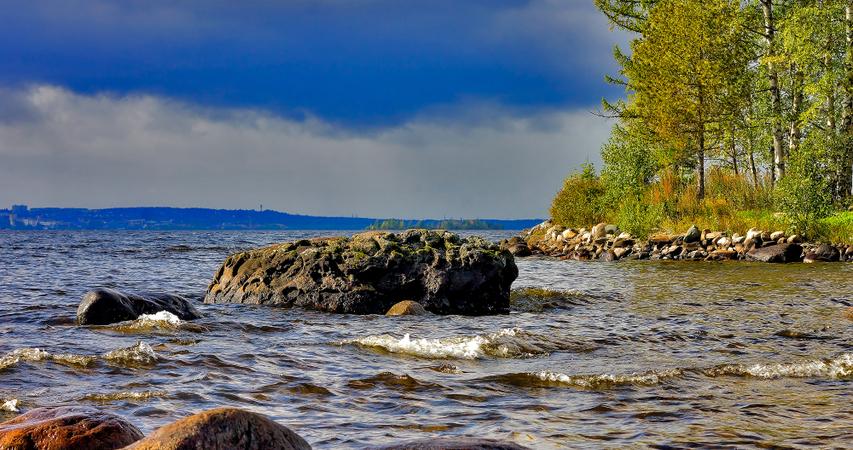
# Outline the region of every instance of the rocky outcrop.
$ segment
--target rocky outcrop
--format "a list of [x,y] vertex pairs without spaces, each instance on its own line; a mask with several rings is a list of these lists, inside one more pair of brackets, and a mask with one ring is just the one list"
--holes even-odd
[[462,238],[447,231],[409,230],[401,233],[373,232],[357,234],[349,238],[323,238],[280,244],[235,254],[226,259],[209,286],[205,299],[206,303],[243,303],[305,308],[336,313],[369,314],[385,314],[392,305],[407,298],[418,302],[429,312],[440,314],[482,315],[508,313],[510,285],[519,274],[512,254],[479,237]]
[[[785,262],[803,261],[802,255],[794,255],[797,247],[787,247],[796,244],[806,255],[806,261],[853,261],[853,246],[841,246],[806,244],[799,245],[803,240],[797,235],[786,235],[783,231],[768,232],[750,228],[745,235],[705,230],[700,232],[694,225],[683,235],[659,233],[642,240],[636,238],[612,225],[597,224],[593,230],[566,228],[546,221],[527,231],[521,236],[527,243],[532,254],[546,255],[563,259],[611,261],[631,259],[711,261],[742,260]],[[783,255],[776,255],[781,250]]]
[[128,447],[127,450],[187,450],[191,449],[222,450],[240,449],[245,450],[311,450],[310,445],[300,436],[288,428],[273,421],[262,415],[234,408],[218,408],[196,414],[166,425],[155,431],[150,435]]
[[103,325],[130,320],[134,320],[143,314],[152,314],[162,311],[167,311],[184,320],[191,320],[199,318],[200,314],[188,300],[180,296],[169,294],[127,294],[111,289],[96,289],[85,294],[77,310],[77,322],[81,325]]
[[0,448],[22,450],[111,450],[126,446],[142,438],[142,433],[134,426],[121,417],[86,407],[55,407],[34,409],[5,422],[0,423]]
[[462,438],[433,438],[413,441],[381,447],[371,447],[375,450],[524,450],[528,448],[517,444],[488,439]]
[[409,300],[404,300],[392,306],[385,315],[388,316],[418,315],[430,314],[419,303]]

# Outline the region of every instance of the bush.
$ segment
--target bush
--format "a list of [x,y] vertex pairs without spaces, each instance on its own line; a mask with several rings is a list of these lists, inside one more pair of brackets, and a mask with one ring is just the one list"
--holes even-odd
[[619,205],[619,209],[616,215],[616,223],[622,231],[626,231],[639,238],[646,238],[656,229],[662,220],[663,210],[661,206],[645,200],[629,196],[624,199]]
[[603,183],[596,173],[592,164],[587,163],[582,166],[582,171],[573,173],[565,179],[562,188],[553,200],[550,211],[551,217],[555,222],[564,226],[590,226],[605,220],[603,204],[605,188]]
[[780,210],[785,213],[792,230],[810,238],[816,238],[822,236],[825,231],[821,221],[832,213],[832,199],[831,182],[825,177],[827,160],[819,146],[806,145],[810,141],[806,141],[800,150],[789,157],[787,173],[779,182],[777,186],[777,197]]

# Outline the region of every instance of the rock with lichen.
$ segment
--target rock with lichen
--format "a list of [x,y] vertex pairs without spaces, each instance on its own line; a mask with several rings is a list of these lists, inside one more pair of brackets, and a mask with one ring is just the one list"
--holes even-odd
[[359,314],[385,314],[392,305],[403,300],[412,300],[421,304],[427,311],[438,314],[482,315],[507,313],[509,309],[509,289],[518,273],[512,254],[495,244],[478,237],[461,238],[447,231],[409,230],[401,233],[371,232],[357,234],[351,237],[322,238],[285,243],[230,255],[219,269],[209,287],[205,299],[205,303],[242,303],[304,308],[329,312]]

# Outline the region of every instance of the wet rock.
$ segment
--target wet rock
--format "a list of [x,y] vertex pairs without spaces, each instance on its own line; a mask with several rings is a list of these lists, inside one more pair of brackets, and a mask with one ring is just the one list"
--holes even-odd
[[818,262],[835,262],[839,261],[841,255],[838,249],[833,246],[826,244],[822,244],[817,247],[807,252],[803,262],[809,263]]
[[690,243],[699,242],[701,238],[702,234],[696,225],[692,225],[685,235],[684,240],[685,243]]
[[754,248],[746,253],[748,259],[755,261],[774,263],[784,263],[797,262],[801,261],[802,255],[802,247],[797,244],[779,244],[766,247]]
[[310,445],[300,436],[285,426],[281,425],[262,415],[234,408],[217,408],[193,415],[164,426],[145,438],[128,447],[127,450],[188,450],[192,449],[221,450],[239,449],[244,450],[310,450]]
[[133,425],[121,417],[109,413],[105,413],[89,407],[66,407],[34,409],[5,422],[0,423],[0,448],[22,450],[110,450],[124,447],[142,438],[142,433]]
[[512,254],[479,237],[462,238],[447,231],[409,230],[401,233],[373,232],[357,234],[350,238],[325,238],[280,244],[230,255],[220,268],[209,286],[205,299],[206,303],[243,303],[305,308],[329,312],[359,314],[383,314],[402,297],[416,301],[428,311],[438,314],[482,315],[507,313],[509,308],[509,288],[519,273]]
[[420,440],[380,447],[371,447],[375,450],[524,450],[528,448],[512,443],[487,439],[460,438],[436,438]]
[[385,315],[390,316],[417,315],[427,315],[428,313],[421,304],[410,300],[406,300],[399,302],[392,306]]
[[144,314],[152,314],[162,311],[167,311],[184,320],[198,319],[200,315],[190,301],[178,295],[166,294],[127,294],[111,289],[96,289],[85,294],[77,310],[77,322],[81,325],[102,325],[135,319]]

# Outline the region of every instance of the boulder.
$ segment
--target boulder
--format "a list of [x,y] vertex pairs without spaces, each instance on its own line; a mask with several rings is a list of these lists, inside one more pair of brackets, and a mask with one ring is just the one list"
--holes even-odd
[[702,233],[696,225],[692,225],[685,235],[684,238],[684,242],[687,243],[699,242],[701,238]]
[[798,244],[779,244],[766,247],[754,248],[746,253],[748,259],[755,261],[774,263],[782,263],[799,262],[802,258],[802,247]]
[[124,447],[142,438],[143,434],[133,425],[121,417],[108,413],[102,412],[90,407],[65,406],[53,408],[40,408],[34,409],[5,422],[0,423],[0,448],[22,450],[110,450]]
[[783,231],[776,231],[770,234],[770,240],[777,241],[780,239],[784,238],[785,234]]
[[822,244],[817,247],[807,252],[803,261],[807,263],[820,262],[835,262],[839,261],[841,255],[839,251],[836,247],[826,244]]
[[606,229],[608,224],[604,223],[599,223],[592,228],[591,233],[593,239],[602,238],[600,237],[605,237],[607,233]]
[[427,315],[428,313],[421,304],[410,300],[404,300],[393,305],[385,315],[390,316],[417,315]]
[[512,237],[512,238],[505,240],[501,242],[500,247],[502,250],[506,250],[515,256],[522,257],[530,256],[532,253],[528,245],[528,243],[519,237]]
[[479,237],[462,238],[447,231],[409,230],[401,233],[371,232],[358,234],[348,238],[321,238],[275,245],[230,255],[219,269],[209,287],[205,299],[205,303],[242,303],[304,308],[328,312],[358,314],[385,314],[391,306],[402,298],[418,302],[428,311],[438,314],[482,315],[509,313],[509,290],[518,273],[512,254]]
[[244,450],[311,450],[310,445],[300,436],[285,426],[281,425],[262,415],[234,408],[217,408],[193,415],[161,427],[150,435],[128,447],[127,450],[188,450],[192,449],[221,450],[239,449]]
[[789,236],[786,241],[788,242],[786,243],[802,243],[802,238],[798,235],[794,234],[796,235]]
[[371,447],[375,450],[524,450],[528,448],[512,443],[487,439],[460,438],[452,437],[454,438],[434,438],[419,440],[379,447]]
[[96,289],[85,294],[77,310],[77,322],[81,325],[102,325],[135,319],[144,314],[152,314],[162,311],[167,311],[184,320],[198,319],[200,315],[189,300],[177,295],[167,294],[127,294],[111,289]]

